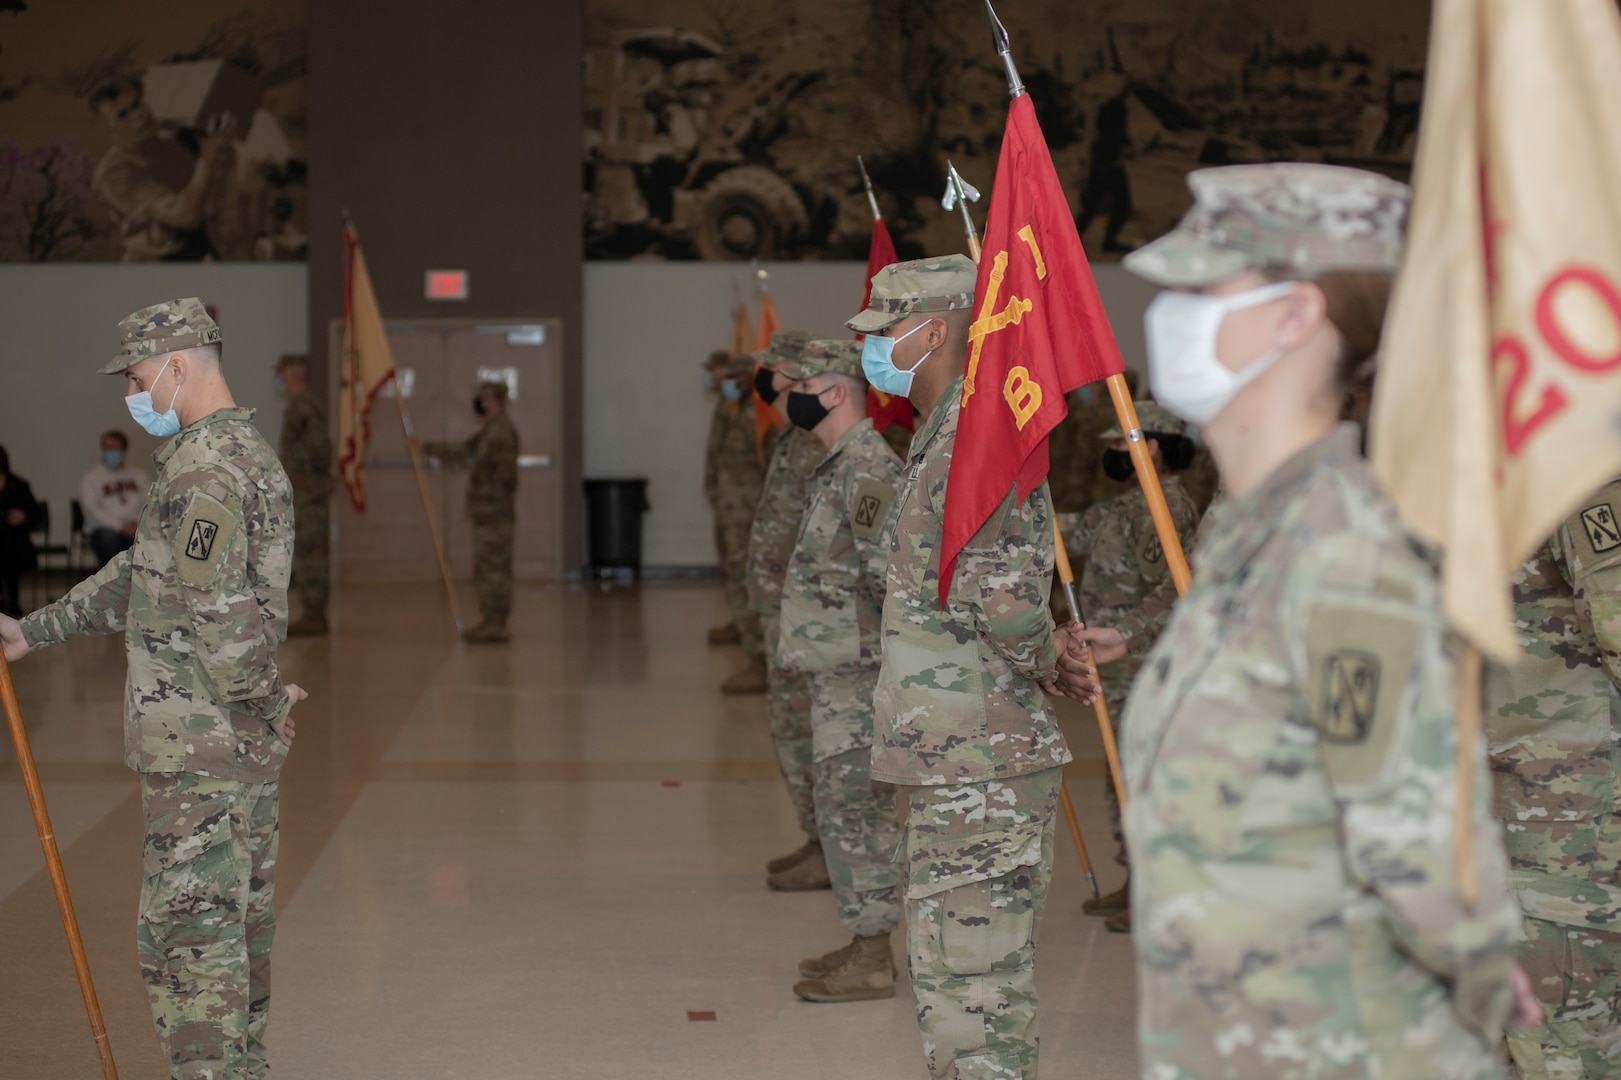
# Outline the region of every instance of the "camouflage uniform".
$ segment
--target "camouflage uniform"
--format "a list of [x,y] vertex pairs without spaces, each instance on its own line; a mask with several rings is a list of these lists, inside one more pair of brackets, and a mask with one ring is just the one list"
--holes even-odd
[[[812,433],[790,427],[778,435],[768,464],[758,508],[750,531],[748,553],[750,607],[759,617],[764,642],[775,643],[780,639],[780,618],[784,581],[805,512],[810,477],[826,455],[826,449]],[[810,836],[818,836],[815,817],[810,689],[804,674],[785,671],[777,664],[775,648],[765,650],[768,667],[767,714],[780,768],[801,828]],[[770,350],[755,354],[755,359],[770,366],[800,357],[811,335],[793,330],[772,335]]]
[[[1466,906],[1456,887],[1453,816],[1456,774],[1453,642],[1441,614],[1436,569],[1411,539],[1362,458],[1355,425],[1344,425],[1291,456],[1249,493],[1220,507],[1199,550],[1196,575],[1132,688],[1123,739],[1139,1001],[1139,1067],[1144,1078],[1486,1078],[1498,1076],[1518,926],[1499,829],[1491,819],[1483,754],[1470,764],[1480,776],[1467,833],[1479,869],[1479,902]],[[1127,258],[1126,267],[1164,286],[1203,287],[1255,268],[1282,266],[1299,278],[1338,268],[1392,271],[1399,260],[1407,189],[1383,177],[1332,166],[1290,164],[1205,170],[1189,180],[1198,202],[1178,230]]]
[[[305,615],[324,616],[329,593],[330,533],[329,498],[334,484],[331,472],[331,443],[324,409],[312,389],[306,386],[286,401],[280,437],[280,458],[294,490],[296,525],[293,572]],[[305,360],[301,357],[287,357],[278,368]]]
[[1514,889],[1524,913],[1528,941],[1520,957],[1547,1014],[1543,1026],[1510,1031],[1508,1045],[1521,1077],[1572,1080],[1621,1074],[1621,832],[1616,778],[1621,734],[1621,574],[1621,480],[1589,499],[1524,565],[1513,583],[1519,635],[1527,654],[1514,669],[1488,668],[1485,702],[1497,817],[1504,823]]
[[[764,657],[759,615],[750,607],[748,597],[748,538],[761,496],[764,472],[757,443],[754,410],[747,394],[740,400],[718,399],[714,410],[706,452],[705,493],[715,515],[717,551],[721,558],[728,608],[740,636],[740,643],[750,657]],[[723,367],[718,374],[748,388],[753,366],[752,360]]]
[[[1072,759],[1040,684],[1056,675],[1057,649],[1048,601],[1054,562],[1051,501],[1045,483],[1018,505],[1012,493],[963,549],[945,606],[940,606],[937,583],[945,494],[960,411],[961,376],[942,393],[914,438],[891,550],[883,615],[884,662],[875,694],[874,778],[905,786],[905,902],[911,979],[928,1070],[935,1079],[1035,1078],[1038,1054],[1034,957],[1036,930],[1049,882],[1061,766]],[[869,309],[848,324],[862,333],[880,330],[913,313],[972,307],[975,267],[961,256],[892,265],[874,278]]]
[[[900,913],[894,853],[900,837],[892,788],[872,782],[873,694],[881,660],[880,622],[894,513],[903,466],[869,419],[863,419],[839,438],[816,469],[808,485],[808,504],[784,582],[776,664],[783,670],[809,675],[815,815],[842,925],[853,934],[866,937],[889,934],[897,925]],[[812,341],[799,364],[782,364],[783,374],[797,380],[825,370],[860,378],[860,350],[853,342]]]
[[[487,625],[503,627],[511,611],[512,569],[519,445],[517,431],[504,409],[486,420],[476,433],[461,443],[431,442],[423,444],[423,452],[451,466],[469,467],[466,508],[473,527],[473,567],[481,614]],[[478,386],[478,394],[494,394],[505,402],[508,390],[503,382],[484,382]]]
[[[159,473],[142,514],[134,546],[57,601],[22,621],[24,638],[34,648],[89,634],[124,633],[128,663],[125,711],[125,762],[140,774],[145,825],[144,872],[136,942],[158,1037],[174,1080],[221,1080],[268,1075],[265,1045],[277,838],[279,773],[288,751],[272,730],[291,710],[275,657],[286,626],[286,595],[293,552],[293,495],[287,476],[245,409],[222,409],[190,424],[155,455]],[[120,324],[126,350],[103,371],[115,373],[146,357],[220,340],[200,301],[188,300],[142,309]]]

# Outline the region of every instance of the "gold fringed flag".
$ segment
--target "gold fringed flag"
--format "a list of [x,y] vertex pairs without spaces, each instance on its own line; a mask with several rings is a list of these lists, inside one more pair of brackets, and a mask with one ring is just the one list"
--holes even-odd
[[[1621,120],[1621,16],[1612,0],[1436,0],[1406,263],[1398,280],[1383,344],[1371,428],[1372,457],[1379,477],[1417,533],[1445,549],[1444,606],[1451,623],[1495,659],[1510,663],[1518,657],[1509,582],[1520,562],[1594,491],[1621,472]],[[1597,548],[1621,546],[1612,508],[1595,508],[1588,528]]]
[[339,414],[339,471],[356,511],[364,512],[366,505],[364,468],[370,434],[370,413],[375,398],[394,380],[395,366],[361,247],[352,226],[344,225],[345,281]]

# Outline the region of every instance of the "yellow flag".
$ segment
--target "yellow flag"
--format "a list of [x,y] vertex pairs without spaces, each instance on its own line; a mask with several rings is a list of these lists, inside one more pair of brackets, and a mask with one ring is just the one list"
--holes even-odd
[[370,433],[370,412],[376,396],[395,379],[395,366],[361,247],[352,229],[345,227],[345,291],[339,417],[339,471],[357,512],[366,509],[364,470]]
[[751,324],[747,308],[739,302],[735,314],[732,340],[730,352],[733,358],[745,356],[755,350],[755,332]]
[[[1408,521],[1421,536],[1445,549],[1444,606],[1454,626],[1500,662],[1518,659],[1508,582],[1518,565],[1593,492],[1621,471],[1621,99],[1621,16],[1612,0],[1436,0],[1407,252],[1383,341],[1371,427],[1374,468]],[[1589,531],[1599,549],[1621,545],[1621,530],[1596,507]]]

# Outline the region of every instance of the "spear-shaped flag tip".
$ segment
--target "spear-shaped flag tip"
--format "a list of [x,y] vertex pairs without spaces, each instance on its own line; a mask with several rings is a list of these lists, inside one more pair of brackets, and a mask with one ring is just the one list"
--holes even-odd
[[873,217],[875,221],[882,220],[882,214],[877,203],[873,186],[864,164],[863,155],[856,155],[865,191]]
[[948,182],[945,194],[942,198],[942,206],[948,212],[956,208],[959,200],[966,202],[978,202],[981,197],[980,191],[964,180],[948,159]]
[[992,26],[994,48],[1001,58],[1009,85],[1010,96],[1016,98],[1022,95],[1025,90],[1011,55],[1009,36],[1004,26],[997,15],[990,0],[984,0]]

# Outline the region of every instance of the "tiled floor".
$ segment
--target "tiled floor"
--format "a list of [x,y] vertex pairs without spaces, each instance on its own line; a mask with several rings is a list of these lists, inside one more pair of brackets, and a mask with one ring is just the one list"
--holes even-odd
[[[907,991],[893,1001],[836,1006],[801,1004],[790,992],[797,960],[843,943],[828,893],[776,895],[763,888],[762,862],[800,843],[772,758],[761,698],[725,698],[715,690],[739,654],[703,644],[703,632],[722,612],[718,587],[656,584],[641,588],[539,587],[520,589],[512,644],[459,647],[432,588],[356,588],[339,596],[332,638],[294,641],[283,652],[284,670],[314,695],[300,710],[299,741],[285,774],[271,1047],[276,1076],[328,1080],[419,1078],[921,1080],[925,1076]],[[123,1078],[163,1080],[133,954],[133,914],[140,876],[140,817],[134,777],[121,766],[121,641],[100,638],[46,651],[14,669]],[[79,1080],[100,1074],[10,747],[0,757],[0,1075],[9,1080]],[[1079,912],[1086,885],[1063,834],[1040,954],[1044,1080],[1122,1080],[1133,1075],[1131,943]],[[1090,712],[1063,711],[1076,758],[1069,785],[1107,889],[1119,883],[1102,806],[1102,758]]]

